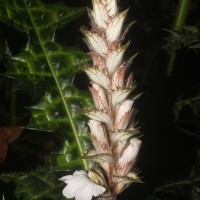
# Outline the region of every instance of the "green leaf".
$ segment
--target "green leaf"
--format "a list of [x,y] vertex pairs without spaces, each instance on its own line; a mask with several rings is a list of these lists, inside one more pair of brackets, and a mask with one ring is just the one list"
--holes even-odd
[[176,31],[164,30],[170,33],[169,37],[167,38],[166,39],[167,43],[163,46],[163,48],[169,51],[173,50],[171,49],[178,50],[185,47],[193,49],[198,48],[199,48],[200,44],[199,46],[200,33],[197,27],[193,26],[184,26],[182,31]]
[[17,198],[23,198],[23,200],[38,200],[47,199],[51,200],[56,199],[63,200],[67,199],[62,195],[62,191],[64,187],[64,183],[58,180],[59,176],[57,172],[51,171],[48,168],[42,167],[34,171],[32,171],[25,173],[18,173],[14,172],[6,173],[1,174],[0,179],[7,183],[9,183],[13,181],[16,183],[16,187],[15,194]]
[[78,67],[82,61],[88,58],[78,48],[72,47],[65,47],[55,41],[56,31],[73,20],[81,15],[85,10],[85,8],[70,8],[62,4],[45,4],[37,0],[0,0],[0,20],[10,25],[16,29],[27,33],[29,39],[24,49],[17,55],[13,56],[8,60],[9,68],[5,75],[13,77],[34,83],[42,80],[46,89],[45,95],[38,104],[30,108],[32,112],[32,116],[27,128],[45,131],[51,131],[60,128],[66,140],[64,147],[65,151],[59,152],[54,156],[54,160],[58,168],[65,168],[69,169],[80,168],[87,168],[87,162],[80,157],[83,155],[84,148],[83,143],[88,140],[87,129],[84,122],[85,118],[80,112],[82,107],[89,104],[90,100],[87,93],[78,91],[73,85],[74,77],[78,71]]
[[85,12],[85,8],[70,8],[61,3],[51,4],[45,4],[38,0],[0,0],[0,11],[1,9],[0,15],[1,21],[12,26],[16,29],[23,32],[25,31],[27,32],[32,30],[35,31],[40,31],[51,28],[49,29],[55,30],[55,26],[58,29],[64,26],[75,19],[80,16]]

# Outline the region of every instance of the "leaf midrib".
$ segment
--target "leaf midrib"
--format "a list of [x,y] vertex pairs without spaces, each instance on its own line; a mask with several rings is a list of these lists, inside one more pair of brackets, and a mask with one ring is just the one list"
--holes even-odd
[[[25,1],[23,0],[24,4],[28,14],[34,30],[38,39],[40,45],[51,72],[53,76],[53,78],[55,82],[62,100],[65,110],[70,122],[72,130],[78,146],[79,151],[81,156],[83,155],[83,152],[81,144],[79,140],[78,133],[77,131],[71,115],[70,112],[69,106],[68,106],[66,101],[65,100],[64,95],[58,80],[55,73],[52,65],[48,57],[48,55],[43,44],[39,34],[38,31],[37,27],[30,12],[29,11],[28,7]],[[83,159],[82,160],[83,166],[86,171],[88,168],[87,162]]]

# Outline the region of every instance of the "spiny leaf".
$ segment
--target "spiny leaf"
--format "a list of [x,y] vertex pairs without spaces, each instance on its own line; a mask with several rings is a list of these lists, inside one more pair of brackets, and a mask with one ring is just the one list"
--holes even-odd
[[33,20],[38,29],[43,30],[41,29],[56,28],[60,28],[64,26],[76,18],[80,16],[85,12],[85,8],[70,8],[66,6],[61,3],[51,4],[45,4],[38,0],[1,0],[0,3],[0,11],[1,9],[0,15],[1,21],[14,27],[14,28],[23,32],[25,31],[27,32],[31,30],[35,30],[33,26],[32,25]]
[[[65,128],[64,135],[68,142],[67,149],[73,148],[73,152],[66,151],[64,155],[65,159],[58,163],[59,167],[67,168],[82,167],[86,168],[86,162],[80,158],[83,153],[83,141],[86,136],[82,134],[78,128],[80,122],[83,118],[79,111],[79,109],[90,102],[86,94],[79,92],[73,85],[73,79],[78,70],[78,63],[88,58],[77,48],[67,48],[55,42],[55,31],[65,25],[82,14],[85,9],[81,8],[69,8],[62,4],[45,4],[37,0],[32,1],[28,0],[23,0],[19,1],[15,0],[0,0],[0,17],[3,22],[11,24],[16,29],[26,32],[29,37],[26,47],[17,55],[14,56],[9,59],[9,69],[6,73],[7,76],[28,80],[34,82],[42,80],[45,84],[46,91],[45,95],[38,105],[31,108],[32,112],[32,116],[30,122],[27,126],[29,128],[48,131],[63,127]],[[68,161],[67,157],[71,158]]]

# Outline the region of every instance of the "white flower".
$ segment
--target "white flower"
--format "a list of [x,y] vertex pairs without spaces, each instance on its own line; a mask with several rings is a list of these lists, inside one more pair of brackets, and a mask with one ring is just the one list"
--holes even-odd
[[63,193],[63,195],[67,198],[74,198],[77,200],[91,200],[93,196],[96,197],[104,193],[106,189],[102,186],[97,184],[89,178],[86,172],[81,170],[82,171],[75,171],[73,175],[69,175],[65,176],[58,180],[64,181],[68,185],[64,188]]

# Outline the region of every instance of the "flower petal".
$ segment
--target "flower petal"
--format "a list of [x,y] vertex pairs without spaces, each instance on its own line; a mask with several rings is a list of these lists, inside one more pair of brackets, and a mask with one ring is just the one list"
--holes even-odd
[[95,184],[93,192],[93,196],[96,197],[104,193],[106,189],[102,186],[96,185]]
[[96,184],[92,182],[88,183],[87,185],[83,185],[81,190],[79,191],[77,191],[75,198],[77,200],[91,200],[94,195],[96,197],[104,193],[106,189],[102,186]]
[[76,187],[72,187],[66,186],[63,190],[62,192],[65,197],[68,198],[73,198],[75,195],[77,188]]
[[87,175],[84,171],[80,170],[82,171],[77,171],[72,175],[65,176],[58,180],[63,180],[64,182],[68,184],[64,189],[63,191],[63,195],[68,198],[73,198],[75,195],[77,188],[81,187],[87,177]]
[[72,175],[68,175],[66,176],[65,176],[59,179],[60,180],[65,182],[66,184],[67,182],[67,181],[72,179],[74,177]]
[[76,200],[92,200],[92,195],[93,197],[91,187],[87,186],[89,185],[85,186],[83,185],[81,189],[82,190],[77,191],[75,197]]
[[77,171],[72,175],[74,176],[69,175],[62,178],[61,179],[69,178],[67,186],[65,187],[63,191],[63,195],[67,198],[74,198],[74,196],[76,200],[91,200],[93,196],[99,196],[99,195],[104,193],[106,189],[102,186],[97,184],[89,178],[85,171]]
[[122,141],[117,141],[115,142],[115,146],[114,147],[116,151],[115,152],[116,157],[118,160],[121,156],[124,150],[127,146],[128,142],[125,140],[120,140]]

